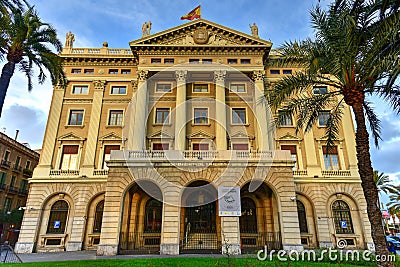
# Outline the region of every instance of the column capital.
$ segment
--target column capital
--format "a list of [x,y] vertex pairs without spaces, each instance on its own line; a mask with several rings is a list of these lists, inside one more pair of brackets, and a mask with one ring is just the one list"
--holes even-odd
[[139,70],[137,73],[138,79],[136,79],[140,82],[145,82],[147,80],[148,76],[148,70]]
[[187,75],[187,71],[185,70],[176,70],[175,72],[175,76],[178,83],[185,83],[186,81]]
[[215,71],[214,72],[214,80],[216,83],[219,82],[225,82],[226,75],[226,71],[224,70],[217,70]]
[[133,80],[131,81],[133,92],[136,92],[138,88],[138,81],[137,80]]
[[93,82],[94,86],[94,89],[97,90],[102,90],[102,92],[105,88],[105,86],[107,82],[105,81],[98,80],[94,80]]
[[256,82],[264,81],[264,76],[265,72],[262,70],[255,70],[257,71],[253,71],[252,75],[252,79]]

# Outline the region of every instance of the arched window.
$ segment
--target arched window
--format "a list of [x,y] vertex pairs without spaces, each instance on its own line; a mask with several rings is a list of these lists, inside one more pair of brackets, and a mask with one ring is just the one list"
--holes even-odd
[[102,220],[103,216],[104,202],[104,200],[103,200],[99,202],[96,207],[94,220],[93,233],[101,233]]
[[297,205],[298,217],[299,223],[300,233],[308,233],[308,228],[306,214],[306,210],[304,205],[301,201],[297,200]]
[[47,231],[47,233],[52,234],[63,234],[65,231],[69,207],[68,203],[66,201],[62,200],[58,200],[52,205],[50,213]]
[[350,209],[347,203],[341,200],[336,200],[332,205],[332,209],[335,227],[336,233],[339,234],[353,234],[354,232],[352,222]]
[[241,199],[241,206],[240,227],[240,232],[243,233],[257,233],[257,222],[256,207],[255,203],[251,198],[245,197]]
[[162,204],[159,200],[151,199],[147,201],[145,209],[145,221],[144,226],[145,224],[144,232],[149,233],[149,232],[156,233],[160,233],[161,231],[162,215]]

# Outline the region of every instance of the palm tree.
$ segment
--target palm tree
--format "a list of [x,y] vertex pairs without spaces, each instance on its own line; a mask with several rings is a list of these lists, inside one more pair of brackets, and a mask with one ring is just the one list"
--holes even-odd
[[[333,147],[339,133],[339,127],[344,108],[348,105],[353,112],[357,129],[355,138],[359,172],[362,182],[362,186],[367,205],[368,216],[372,229],[372,237],[374,241],[377,255],[387,255],[386,243],[381,223],[381,213],[378,204],[378,190],[373,178],[373,171],[370,156],[369,135],[366,122],[367,120],[376,146],[380,138],[380,121],[374,112],[370,102],[366,98],[372,95],[377,95],[388,101],[389,105],[398,113],[400,112],[400,90],[397,80],[400,69],[399,59],[400,49],[400,26],[399,1],[393,0],[376,0],[372,1],[356,0],[335,0],[326,12],[318,4],[311,12],[312,24],[315,31],[315,38],[309,38],[300,42],[286,42],[280,49],[280,55],[270,61],[269,65],[280,66],[297,66],[301,69],[290,76],[283,77],[266,95],[273,109],[279,109],[284,113],[296,116],[297,130],[310,130],[319,118],[320,112],[330,111],[326,124],[326,134],[328,150]],[[315,94],[310,92],[313,85],[327,86],[329,91]],[[392,266],[392,264],[381,262],[381,266]]]
[[59,83],[64,85],[66,80],[62,65],[62,61],[60,57],[52,51],[51,47],[59,52],[62,50],[62,44],[57,38],[56,30],[50,25],[41,21],[34,9],[31,7],[25,11],[20,9],[12,8],[9,16],[3,16],[0,33],[2,38],[6,40],[6,44],[1,44],[7,61],[2,70],[0,78],[0,116],[2,110],[5,98],[10,81],[16,67],[17,66],[25,73],[28,80],[28,90],[31,91],[32,87],[32,77],[33,67],[36,66],[39,72],[38,78],[40,85],[44,82],[46,78],[45,70],[49,72],[53,84]]
[[[378,194],[380,194],[382,192],[388,195],[389,194],[395,194],[398,190],[396,186],[392,183],[388,175],[386,175],[383,173],[379,173],[379,171],[375,170],[373,172],[373,179],[376,185],[378,190]],[[379,204],[381,202],[378,202],[378,206]]]

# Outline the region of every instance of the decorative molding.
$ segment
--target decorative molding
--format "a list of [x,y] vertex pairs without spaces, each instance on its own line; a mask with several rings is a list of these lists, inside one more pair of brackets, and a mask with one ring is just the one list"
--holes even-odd
[[158,131],[148,136],[147,137],[147,138],[152,139],[175,139],[173,138],[175,137],[170,134],[164,131],[160,131],[162,130]]
[[252,76],[252,78],[255,82],[260,81],[258,82],[263,82],[264,80],[264,74],[265,72],[261,70],[256,70],[258,71],[253,71]]
[[104,91],[106,83],[108,82],[106,81],[98,80],[94,80],[93,83],[94,85],[94,89],[97,90]]
[[84,141],[87,139],[82,137],[81,137],[77,135],[74,133],[70,132],[70,133],[63,135],[57,138],[58,141]]
[[64,99],[63,103],[66,104],[92,104],[93,102],[93,100],[91,99],[74,99],[68,98],[70,99]]
[[137,80],[133,80],[131,81],[132,87],[133,92],[136,92],[138,88],[138,81]]
[[122,141],[122,137],[115,133],[116,132],[112,132],[110,133],[105,135],[99,138],[99,141]]
[[206,138],[207,139],[214,139],[215,137],[215,136],[211,134],[201,130],[196,132],[195,132],[190,135],[186,136],[190,139],[202,138],[202,139]]
[[185,83],[186,81],[187,75],[187,71],[185,70],[179,70],[175,71],[176,82],[177,81],[179,83]]
[[226,75],[226,71],[224,70],[217,70],[215,71],[214,72],[214,79],[215,83],[224,83],[225,81]]
[[103,104],[126,104],[130,103],[131,99],[104,99],[103,102]]
[[137,72],[138,78],[137,77],[138,82],[146,82],[146,79],[147,81],[149,71],[145,70],[140,70]]

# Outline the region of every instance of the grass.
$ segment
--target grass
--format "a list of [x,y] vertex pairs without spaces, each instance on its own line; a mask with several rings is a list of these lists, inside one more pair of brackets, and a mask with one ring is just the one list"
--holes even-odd
[[113,266],[140,267],[168,267],[172,266],[177,267],[248,267],[271,266],[281,267],[285,266],[298,267],[302,266],[321,267],[343,267],[358,266],[362,265],[367,266],[377,266],[376,264],[364,262],[360,262],[360,265],[354,265],[343,263],[315,262],[279,262],[278,260],[268,261],[270,260],[260,261],[255,258],[184,258],[180,257],[178,258],[159,258],[125,259],[115,259],[93,260],[72,261],[28,263],[16,264],[1,264],[2,267],[16,267],[20,266],[27,267],[44,267],[48,266],[63,267],[109,267]]

